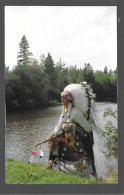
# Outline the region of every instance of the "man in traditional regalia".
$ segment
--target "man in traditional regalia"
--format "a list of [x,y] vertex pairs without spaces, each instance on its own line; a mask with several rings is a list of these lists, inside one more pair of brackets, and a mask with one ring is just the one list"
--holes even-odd
[[93,100],[95,96],[92,92],[92,89],[88,86],[86,82],[83,82],[79,84],[71,84],[67,86],[61,94],[61,99],[63,106],[62,113],[58,122],[58,123],[49,139],[51,140],[49,144],[50,153],[49,158],[49,162],[47,168],[53,168],[58,166],[61,171],[76,173],[82,176],[91,177],[93,176],[96,177],[96,172],[94,160],[93,145],[94,144],[93,137],[92,127],[90,121],[90,113]]

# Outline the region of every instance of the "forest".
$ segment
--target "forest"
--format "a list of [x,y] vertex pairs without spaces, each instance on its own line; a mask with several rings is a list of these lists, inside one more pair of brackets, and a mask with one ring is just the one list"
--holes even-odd
[[30,46],[28,41],[25,35],[23,35],[20,43],[19,44],[20,51],[18,52],[17,59],[17,63],[11,71],[7,65],[5,68],[5,92],[6,112],[15,112],[22,111],[30,109],[36,109],[55,104],[60,103],[61,99],[60,95],[63,90],[65,86],[71,83],[79,83],[83,81],[87,81],[87,82],[91,87],[96,95],[96,101],[112,101],[117,102],[117,68],[114,70],[108,70],[108,66],[107,68],[106,64],[103,71],[100,70],[94,71],[91,64],[89,63],[82,64],[82,68],[77,68],[77,65],[68,67],[61,59],[56,63],[54,63],[54,60],[51,54],[49,52],[46,57],[44,54],[40,56],[40,60],[34,59],[32,54],[29,50]]

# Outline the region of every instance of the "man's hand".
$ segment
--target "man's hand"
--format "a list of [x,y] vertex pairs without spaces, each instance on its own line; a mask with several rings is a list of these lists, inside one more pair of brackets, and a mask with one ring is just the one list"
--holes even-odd
[[56,134],[53,130],[52,134],[47,138],[51,140],[52,139],[56,136]]

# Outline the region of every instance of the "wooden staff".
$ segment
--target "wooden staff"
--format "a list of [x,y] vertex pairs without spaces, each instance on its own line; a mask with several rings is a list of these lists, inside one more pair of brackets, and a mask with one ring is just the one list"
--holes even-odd
[[47,137],[49,138],[35,145],[35,147],[36,147],[44,143],[49,142],[54,140],[54,138],[60,133],[55,134],[54,131],[51,136]]
[[35,147],[36,147],[42,144],[53,140],[49,138],[50,139],[47,139],[35,145]]
[[48,142],[53,141],[55,137],[51,136],[49,138],[35,145],[35,147],[36,147],[44,143]]

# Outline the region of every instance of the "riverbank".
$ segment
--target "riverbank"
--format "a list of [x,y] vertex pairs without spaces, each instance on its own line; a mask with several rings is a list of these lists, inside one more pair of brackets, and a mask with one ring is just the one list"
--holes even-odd
[[[8,159],[5,164],[6,172],[6,183],[9,184],[106,184],[111,182],[108,179],[107,181],[101,180],[103,181],[98,180],[98,181],[94,179],[84,178],[76,175],[64,173],[63,172],[55,171],[50,169],[46,169],[46,165],[44,165],[40,163],[34,163],[28,164],[27,162],[21,161],[17,161],[14,159]],[[114,183],[116,182],[116,178],[113,182]]]
[[57,101],[57,100],[53,100],[49,101],[43,105],[41,106],[42,105],[37,106],[35,105],[31,105],[28,107],[18,107],[14,108],[14,107],[10,109],[6,108],[6,114],[13,113],[24,113],[30,111],[41,110],[46,108],[49,107],[55,106],[55,107],[63,104],[60,104],[62,103]]
[[[24,113],[30,111],[28,112],[38,110],[42,110],[49,107],[55,107],[61,105],[62,105],[62,103],[56,100],[53,100],[49,101],[43,105],[41,106],[33,106],[33,105],[29,107],[21,107],[23,108],[19,107],[15,109],[14,108],[10,110],[8,109],[6,109],[6,114],[13,113]],[[114,103],[117,104],[117,99],[113,99],[115,98],[111,99],[103,99],[105,100],[101,99],[96,99],[96,102],[101,103],[103,102],[104,104],[104,102],[112,104],[110,103]]]
[[[10,159],[6,161],[6,183],[9,184],[76,184],[97,183],[97,182],[96,180],[92,180],[87,178],[82,178],[76,175],[67,174],[62,172],[54,171],[55,170],[46,169],[46,165],[44,165],[40,163],[33,163],[29,164],[26,162],[20,162],[13,159]],[[102,183],[100,182],[98,182],[98,183]]]

